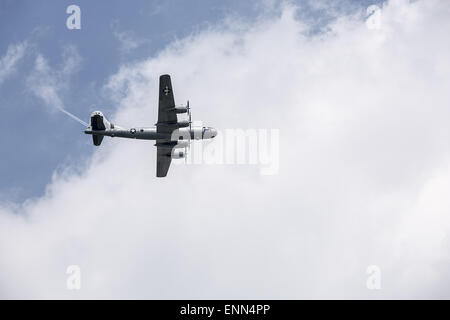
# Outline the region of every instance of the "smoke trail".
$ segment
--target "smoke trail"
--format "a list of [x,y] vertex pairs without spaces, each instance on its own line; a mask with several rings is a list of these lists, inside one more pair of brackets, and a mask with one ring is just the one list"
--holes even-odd
[[57,109],[64,113],[76,121],[82,124],[87,127],[88,125],[88,123],[87,123],[76,116],[72,114],[66,110],[59,106],[57,106]]

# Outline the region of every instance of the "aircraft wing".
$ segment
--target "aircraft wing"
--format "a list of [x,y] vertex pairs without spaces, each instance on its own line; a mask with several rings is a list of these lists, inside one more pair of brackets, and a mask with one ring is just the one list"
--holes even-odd
[[[157,169],[156,176],[159,177],[164,177],[166,176],[170,166],[171,162],[172,159],[170,155],[172,151],[172,147],[162,146],[157,146]],[[157,140],[157,143],[165,141],[166,140]]]
[[[174,108],[175,104],[173,92],[170,75],[160,75],[159,94],[158,121],[156,125],[158,133],[172,133],[177,127],[177,121],[178,123],[177,115]],[[167,146],[157,146],[157,177],[165,177],[169,169],[172,160],[171,155],[173,147]],[[157,144],[167,142],[167,140],[156,140]]]
[[174,130],[174,126],[177,122],[177,115],[174,109],[175,105],[174,97],[172,87],[170,75],[160,75],[159,94],[159,106],[158,113],[157,132],[166,133],[170,133]]

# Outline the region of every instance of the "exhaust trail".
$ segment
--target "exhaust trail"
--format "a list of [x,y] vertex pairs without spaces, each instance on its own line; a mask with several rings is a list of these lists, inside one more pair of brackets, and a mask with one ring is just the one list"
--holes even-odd
[[76,116],[72,114],[63,108],[59,106],[57,106],[57,109],[62,112],[64,113],[73,119],[86,127],[90,126],[88,124],[88,123],[82,120]]

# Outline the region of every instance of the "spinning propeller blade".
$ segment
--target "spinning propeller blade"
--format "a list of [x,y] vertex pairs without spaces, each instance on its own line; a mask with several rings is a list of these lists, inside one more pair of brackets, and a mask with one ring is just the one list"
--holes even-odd
[[[187,104],[186,107],[188,115],[189,121],[189,148],[190,148],[191,140],[191,132],[192,128],[191,124],[192,124],[191,118],[191,114],[189,100],[187,100]],[[188,147],[185,147],[185,163],[187,163],[187,149]]]

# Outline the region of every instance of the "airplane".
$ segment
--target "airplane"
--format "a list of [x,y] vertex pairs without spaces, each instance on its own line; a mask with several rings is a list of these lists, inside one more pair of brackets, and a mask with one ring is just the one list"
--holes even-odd
[[[104,137],[105,136],[148,140],[156,140],[157,155],[156,177],[165,177],[169,169],[172,159],[178,159],[185,158],[187,149],[190,145],[192,139],[198,140],[203,139],[213,139],[217,134],[217,130],[211,127],[197,126],[192,126],[190,107],[188,101],[186,106],[176,106],[173,93],[170,75],[165,74],[160,76],[159,87],[159,99],[158,120],[154,127],[135,127],[128,129],[118,126],[108,121],[101,111],[95,111],[91,114],[90,125],[83,133],[92,135],[94,146],[100,146]],[[187,113],[189,120],[178,120],[178,114]]]

